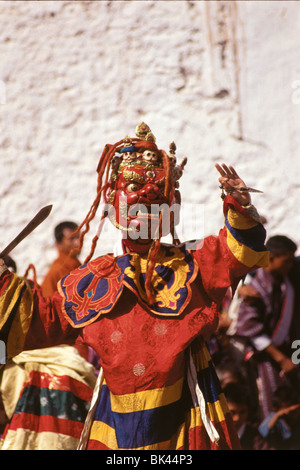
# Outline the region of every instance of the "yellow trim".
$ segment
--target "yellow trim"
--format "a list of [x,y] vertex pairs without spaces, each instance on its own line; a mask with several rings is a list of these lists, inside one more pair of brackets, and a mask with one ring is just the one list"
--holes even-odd
[[11,358],[22,352],[26,336],[30,326],[33,310],[32,291],[26,290],[23,297],[19,308],[13,322],[9,333],[7,345],[7,357]]
[[[225,421],[226,417],[225,416],[228,412],[228,408],[226,400],[223,394],[219,394],[219,398],[216,402],[212,403],[207,402],[207,413],[209,418],[212,422],[217,423]],[[201,415],[199,405],[195,408],[190,408],[190,428],[193,428],[203,426],[203,423]]]
[[198,406],[195,408],[191,408],[189,411],[188,415],[189,419],[188,426],[189,429],[193,429],[197,427],[201,427],[203,426],[203,422],[200,411],[200,409]]
[[211,357],[205,344],[202,341],[201,348],[197,349],[195,353],[192,350],[193,354],[193,360],[197,371],[200,371],[208,368],[211,361]]
[[29,329],[33,311],[33,295],[29,284],[24,280],[13,274],[10,284],[0,299],[0,310],[2,317],[0,321],[0,327],[4,327],[6,322],[7,322],[18,299],[21,294],[23,288],[26,286],[26,288],[12,322],[8,335],[6,349],[7,359],[10,359],[20,353],[23,349],[25,338]]
[[122,413],[128,413],[156,408],[168,405],[177,401],[181,398],[182,393],[183,377],[174,384],[170,386],[128,394],[120,395],[116,395],[110,394],[111,398],[111,408],[113,412]]
[[225,416],[228,412],[228,408],[227,403],[225,397],[223,393],[222,392],[219,396],[219,400],[215,401],[217,402],[211,403],[207,402],[208,415],[211,421],[216,422],[221,422],[226,420]]
[[230,208],[229,209],[227,215],[228,221],[231,226],[236,229],[249,229],[254,227],[258,225],[258,223],[252,219],[248,217],[247,217],[240,213]]
[[[100,421],[94,421],[92,425],[91,432],[88,440],[94,440],[100,442],[110,449],[113,450],[126,450],[128,449],[119,448],[118,445],[115,430],[106,424]],[[177,449],[183,446],[186,430],[186,423],[183,423],[177,430],[177,431],[171,439],[169,440],[145,446],[136,448],[130,448],[130,450],[162,450]]]
[[10,283],[7,288],[2,294],[0,298],[0,310],[1,314],[0,319],[0,330],[4,326],[10,315],[19,297],[24,286],[24,281],[13,273]]
[[115,450],[119,448],[118,445],[115,430],[106,424],[100,421],[93,421],[91,429],[89,439],[98,441],[102,443],[110,449]]
[[[185,287],[187,276],[190,271],[190,267],[185,258],[186,254],[176,247],[172,247],[172,252],[174,256],[167,257],[164,249],[160,248],[155,264],[155,268],[161,266],[168,267],[174,272],[174,281],[171,287],[168,287],[167,282],[161,278],[154,269],[152,284],[155,290],[155,300],[161,308],[167,308],[177,313],[177,302],[180,298],[180,294],[177,293],[179,289]],[[140,274],[147,274],[148,264],[147,255],[138,255],[135,253],[131,254],[130,266],[126,267],[124,271],[124,274],[133,281],[142,300],[142,301],[147,302],[147,296],[140,282]],[[187,285],[191,283],[192,276]],[[196,267],[195,265],[194,271],[196,271]]]
[[252,267],[256,266],[260,267],[264,267],[268,266],[269,260],[269,251],[257,252],[237,241],[232,235],[227,228],[227,243],[230,250],[236,259],[241,263],[248,267]]
[[[175,433],[170,440],[136,448],[132,448],[129,450],[159,450],[178,449],[184,446],[185,439],[187,438],[187,434],[190,429],[203,426],[203,423],[199,407],[195,408],[191,408],[187,414],[186,421],[180,425]],[[115,430],[106,424],[100,421],[94,421],[92,425],[91,431],[89,439],[103,443],[107,447],[112,450],[127,450],[118,447],[117,439]],[[218,401],[214,403],[207,403],[208,413],[210,419],[216,423],[224,421],[226,419],[225,415],[229,412],[226,400],[223,393],[221,394]]]

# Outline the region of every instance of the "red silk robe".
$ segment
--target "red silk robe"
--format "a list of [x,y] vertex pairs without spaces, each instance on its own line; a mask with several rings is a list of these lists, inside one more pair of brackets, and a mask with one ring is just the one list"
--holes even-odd
[[[144,286],[146,271],[146,257],[131,252],[118,257],[107,255],[96,259],[72,272],[59,282],[58,290],[50,300],[33,291],[24,299],[30,314],[18,343],[18,348],[33,349],[61,343],[73,343],[78,335],[98,353],[103,371],[103,379],[88,433],[87,449],[143,449],[151,450],[214,449],[239,449],[239,443],[221,388],[204,342],[217,328],[219,307],[229,286],[235,287],[246,272],[268,264],[268,253],[264,247],[265,233],[263,226],[250,216],[231,196],[227,196],[224,203],[225,225],[217,237],[211,236],[201,241],[190,242],[177,247],[162,245],[158,255],[152,283],[155,291],[155,303],[148,306]],[[16,288],[9,289],[15,281],[15,275],[7,273],[2,276],[2,292],[7,301],[15,302],[14,318],[6,318],[3,327],[11,355],[13,350],[14,338],[10,332],[15,322],[20,322],[24,315],[24,307],[21,313],[22,300],[28,289],[25,284],[16,298]]]

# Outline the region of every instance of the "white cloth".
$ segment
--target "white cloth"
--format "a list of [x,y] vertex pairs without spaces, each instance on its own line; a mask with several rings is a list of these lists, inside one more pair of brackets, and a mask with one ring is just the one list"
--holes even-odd
[[202,421],[211,441],[215,443],[219,441],[219,435],[213,424],[209,418],[206,411],[206,404],[205,399],[201,390],[198,383],[197,377],[197,373],[195,365],[193,361],[191,349],[189,351],[190,358],[189,356],[189,364],[187,373],[187,377],[188,383],[192,397],[193,403],[196,410],[197,404],[197,399],[198,401]]

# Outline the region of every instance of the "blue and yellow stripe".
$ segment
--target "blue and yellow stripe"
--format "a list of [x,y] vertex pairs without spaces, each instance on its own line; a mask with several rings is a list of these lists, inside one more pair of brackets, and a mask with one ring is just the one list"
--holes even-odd
[[268,265],[269,259],[269,255],[264,244],[266,232],[264,227],[249,217],[244,216],[240,213],[229,208],[225,218],[225,225],[227,233],[227,242],[229,250],[238,261],[248,267],[263,267]]
[[[110,392],[105,382],[102,388],[100,398],[94,418],[90,433],[89,448],[97,448],[100,442],[100,447],[113,450],[161,450],[186,448],[186,442],[200,435],[202,440],[206,433],[202,421],[199,406],[195,409],[192,403],[190,390],[184,377],[167,387],[141,391],[131,394],[115,395]],[[208,352],[205,345],[201,344],[197,349],[195,357],[199,385],[206,400],[208,414],[211,420],[218,425],[218,433],[225,427],[228,413],[228,408]]]

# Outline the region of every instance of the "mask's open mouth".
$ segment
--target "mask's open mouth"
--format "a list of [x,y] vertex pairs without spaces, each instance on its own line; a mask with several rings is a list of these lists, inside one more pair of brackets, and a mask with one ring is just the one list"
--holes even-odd
[[161,234],[164,236],[170,233],[171,224],[170,207],[166,202],[160,201],[155,202],[155,203],[143,200],[129,205],[125,202],[119,200],[119,204],[111,205],[108,214],[111,221],[116,227],[128,233],[131,239],[152,239],[158,237],[159,223],[160,217],[162,216]]
[[139,218],[140,219],[144,219],[157,218],[158,220],[161,210],[161,205],[159,204],[148,204],[142,203],[144,204],[137,203],[139,204],[133,204],[135,205],[129,207],[128,212],[128,217],[131,219]]

